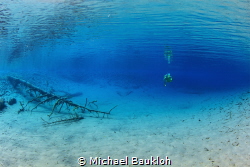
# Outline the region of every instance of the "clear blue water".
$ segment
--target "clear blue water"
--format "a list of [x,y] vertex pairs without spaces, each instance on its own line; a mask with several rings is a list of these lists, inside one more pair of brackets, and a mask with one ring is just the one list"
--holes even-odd
[[[130,82],[143,82],[152,86],[161,86],[163,75],[170,72],[173,78],[172,86],[187,89],[221,90],[242,87],[250,85],[250,32],[249,2],[244,0],[234,1],[183,1],[173,2],[160,0],[156,1],[145,0],[131,1],[111,1],[107,0],[87,1],[51,1],[43,0],[35,2],[27,0],[20,1],[1,1],[0,5],[1,25],[1,71],[30,72],[39,71],[55,73],[59,76],[67,77],[76,82],[81,82],[98,77],[109,78],[116,80],[135,78]],[[171,48],[173,55],[170,65],[164,57],[164,50],[166,46]]]
[[[157,0],[0,0],[0,97],[6,100],[15,97],[19,103],[12,106],[8,104],[4,110],[0,111],[1,143],[0,166],[68,166],[78,166],[77,159],[81,156],[135,156],[147,158],[151,156],[169,156],[177,166],[203,166],[238,166],[247,166],[248,152],[249,103],[250,73],[250,5],[249,0],[181,0],[177,1]],[[51,113],[51,107],[57,103],[40,106],[31,112],[25,111],[17,115],[15,110],[20,110],[20,102],[24,103],[29,99],[8,85],[2,78],[9,75],[17,77],[59,95],[79,95],[71,99],[83,106],[87,97],[89,101],[98,100],[98,110],[107,111],[117,105],[108,119],[96,118],[93,113],[80,113],[86,119],[70,124],[66,124],[44,127],[41,118],[52,122],[72,115],[75,110],[69,112],[69,107],[61,108],[65,112],[53,113],[51,119],[46,116]],[[170,72],[174,80],[164,86],[163,77]],[[34,107],[37,103],[28,103],[27,111]],[[165,55],[171,52],[170,57]]]

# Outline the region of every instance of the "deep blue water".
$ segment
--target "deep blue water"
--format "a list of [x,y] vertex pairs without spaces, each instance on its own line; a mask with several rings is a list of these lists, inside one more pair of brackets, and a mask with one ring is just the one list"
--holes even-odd
[[[1,0],[0,5],[0,54],[1,60],[0,72],[5,73],[11,72],[24,74],[37,72],[48,73],[80,83],[90,82],[98,78],[122,82],[127,82],[154,87],[163,87],[163,75],[169,72],[173,78],[173,82],[169,83],[168,87],[196,90],[210,91],[229,90],[250,86],[250,3],[246,0],[224,0],[220,1],[212,0],[201,1],[197,0],[192,1],[140,0],[119,0],[115,1],[109,0],[79,0],[69,1],[57,0],[53,1],[45,0]],[[170,63],[164,58],[165,49],[173,51]]]

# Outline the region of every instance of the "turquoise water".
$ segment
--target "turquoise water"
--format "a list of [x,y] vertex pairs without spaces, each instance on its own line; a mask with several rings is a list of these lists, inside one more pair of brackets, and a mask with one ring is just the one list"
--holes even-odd
[[[1,115],[1,126],[6,136],[2,137],[1,141],[11,141],[7,145],[18,152],[19,164],[25,166],[25,157],[29,157],[38,166],[77,166],[76,159],[81,156],[140,156],[146,158],[150,156],[169,156],[177,166],[181,166],[180,158],[190,166],[204,166],[205,160],[211,162],[211,156],[204,149],[214,150],[224,148],[225,152],[211,153],[222,159],[220,155],[227,155],[224,162],[215,158],[215,163],[207,165],[230,166],[231,161],[227,157],[237,156],[226,149],[232,148],[221,144],[225,140],[237,141],[222,137],[228,134],[221,134],[225,126],[239,127],[236,122],[244,122],[241,116],[248,115],[244,111],[249,111],[246,97],[249,93],[250,83],[250,3],[246,0],[209,0],[202,1],[196,0],[190,1],[140,0],[13,0],[0,0],[0,77],[12,76],[22,79],[42,89],[61,96],[70,95],[73,101],[84,106],[86,98],[92,101],[98,100],[98,110],[107,111],[117,105],[108,119],[85,113],[80,113],[85,119],[79,123],[46,127],[41,126],[42,122],[41,118],[47,120],[47,116],[51,111],[51,105],[41,107],[31,113],[25,112],[18,115],[11,113],[21,108],[7,105],[7,111]],[[18,102],[26,102],[30,100],[25,93],[26,89],[21,92],[8,87],[7,93],[0,92],[1,96],[7,100],[14,96]],[[12,153],[8,148],[2,147],[6,152],[0,166],[11,166],[7,161]],[[164,86],[163,78],[165,74],[170,74],[173,80]],[[130,152],[129,148],[134,148],[136,144],[142,147]],[[66,113],[58,113],[54,118],[60,118]],[[13,130],[4,130],[12,123]],[[25,155],[22,151],[26,149],[32,153]],[[7,82],[3,81],[1,87],[3,91]],[[17,143],[23,143],[23,146],[11,147]],[[235,113],[241,120],[233,120]],[[204,155],[204,159],[197,160],[200,154]],[[247,135],[238,138],[248,140]],[[172,148],[165,148],[167,142]],[[185,142],[185,152],[181,147]],[[37,154],[41,155],[41,160],[37,159]],[[63,157],[59,157],[61,152],[65,153]],[[35,145],[24,148],[30,143]],[[41,152],[32,152],[36,148]],[[244,157],[245,151],[239,151]],[[43,154],[45,150],[51,154]],[[207,137],[208,131],[212,136]],[[60,163],[53,160],[60,159]],[[216,132],[217,127],[221,132]],[[47,164],[42,160],[47,159]],[[197,145],[192,141],[198,141]],[[149,143],[155,143],[154,147]],[[213,142],[208,141],[209,137]],[[38,142],[39,147],[35,146]],[[31,161],[26,162],[30,165]]]

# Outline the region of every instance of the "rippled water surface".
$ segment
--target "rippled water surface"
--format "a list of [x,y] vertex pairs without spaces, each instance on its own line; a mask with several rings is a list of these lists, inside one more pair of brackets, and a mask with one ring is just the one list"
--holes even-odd
[[[128,78],[138,78],[130,82],[143,82],[157,86],[162,85],[163,74],[172,73],[174,86],[190,89],[209,89],[218,90],[226,87],[231,88],[249,86],[250,82],[250,17],[249,12],[250,8],[249,1],[245,0],[201,1],[166,1],[160,0],[154,1],[148,0],[126,1],[120,0],[116,1],[106,0],[87,1],[79,0],[74,1],[66,0],[15,0],[11,1],[4,0],[0,1],[0,21],[1,67],[2,71],[29,72],[39,71],[52,72],[68,78],[77,82],[82,82],[81,78],[112,77],[119,80],[121,75]],[[168,51],[173,51],[170,59],[163,54]]]

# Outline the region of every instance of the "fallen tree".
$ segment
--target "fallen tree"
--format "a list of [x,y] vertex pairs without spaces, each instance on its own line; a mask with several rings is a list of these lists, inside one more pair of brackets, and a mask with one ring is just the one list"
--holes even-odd
[[[47,116],[51,117],[57,108],[57,112],[60,112],[64,106],[69,111],[75,111],[74,115],[76,115],[75,120],[79,120],[84,117],[79,117],[79,116],[76,111],[80,110],[82,114],[86,111],[87,111],[91,113],[96,113],[99,118],[100,113],[104,118],[104,116],[108,116],[110,113],[116,106],[112,108],[107,112],[93,109],[87,107],[87,104],[92,104],[96,105],[97,104],[93,103],[97,101],[88,102],[87,98],[84,106],[82,105],[77,104],[71,101],[68,97],[60,96],[45,91],[25,81],[12,76],[8,76],[7,78],[8,80],[12,85],[15,89],[20,89],[20,87],[24,88],[27,93],[33,98],[27,102],[26,105],[22,103],[20,103],[21,107],[22,107],[19,111],[19,113],[26,110],[24,109],[32,102],[38,102],[31,110],[31,112],[36,109],[41,105],[47,103],[53,104],[53,106],[51,110],[51,113]],[[71,116],[70,121],[74,120],[74,116],[73,119]],[[64,122],[68,121],[67,119],[63,119]]]

